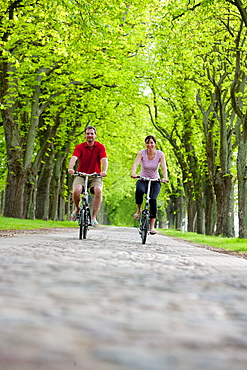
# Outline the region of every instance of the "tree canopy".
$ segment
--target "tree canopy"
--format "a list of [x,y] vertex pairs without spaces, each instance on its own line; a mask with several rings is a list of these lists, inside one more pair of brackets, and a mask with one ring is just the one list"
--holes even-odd
[[84,140],[83,131],[87,124],[96,125],[98,132],[98,139],[106,145],[109,157],[109,173],[105,180],[104,201],[108,222],[130,225],[132,221],[134,182],[130,178],[131,166],[138,151],[143,148],[145,136],[151,133],[157,135],[159,146],[165,153],[168,165],[170,184],[160,195],[160,211],[167,210],[167,217],[172,225],[180,228],[183,217],[188,216],[188,230],[211,234],[234,236],[234,204],[237,198],[240,237],[246,237],[247,230],[246,171],[246,108],[245,99],[246,77],[246,4],[242,1],[155,1],[125,1],[43,0],[32,3],[22,0],[1,2],[0,21],[1,52],[0,57],[1,136],[5,139],[0,142],[2,178],[7,177],[2,186],[6,184],[4,216],[63,219],[70,211],[70,191],[71,181],[67,175],[67,162],[75,145]]

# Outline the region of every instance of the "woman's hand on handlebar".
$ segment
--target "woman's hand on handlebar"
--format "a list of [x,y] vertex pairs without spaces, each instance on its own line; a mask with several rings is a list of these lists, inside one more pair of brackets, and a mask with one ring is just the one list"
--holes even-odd
[[168,183],[170,181],[165,178],[162,178],[161,181],[163,183]]
[[74,174],[75,173],[74,169],[68,169],[68,173],[70,174]]

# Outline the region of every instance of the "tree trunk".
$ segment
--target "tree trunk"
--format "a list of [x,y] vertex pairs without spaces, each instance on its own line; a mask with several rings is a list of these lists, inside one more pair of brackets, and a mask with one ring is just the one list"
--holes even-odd
[[[15,217],[22,218],[27,217],[31,209],[31,214],[33,217],[33,201],[31,205],[28,199],[30,198],[34,191],[33,180],[29,181],[26,188],[25,187],[28,176],[30,172],[32,156],[33,156],[34,140],[36,134],[38,117],[37,108],[37,101],[32,102],[36,109],[32,109],[32,125],[29,126],[27,135],[28,139],[24,146],[25,138],[21,137],[19,130],[19,125],[15,115],[18,116],[16,112],[18,110],[15,104],[11,104],[12,102],[10,98],[8,104],[2,111],[2,118],[5,131],[6,145],[8,160],[8,169],[6,193],[4,212],[4,216],[9,217]],[[11,87],[11,83],[8,81],[11,68],[8,63],[3,63],[4,68],[2,80],[4,81],[3,85],[5,89],[1,88],[1,93],[3,94],[3,98],[8,96],[8,91]],[[35,93],[33,97],[38,99]]]
[[52,175],[50,186],[50,205],[49,218],[56,221],[60,219],[59,213],[60,203],[60,178],[57,178],[55,174]]
[[35,219],[36,198],[37,180],[37,172],[36,174],[37,169],[36,168],[34,172],[33,166],[32,168],[27,176],[24,187],[24,195],[23,212],[24,218],[29,219]]
[[63,221],[65,220],[66,210],[66,202],[63,196],[63,195],[60,194],[59,196],[58,203],[58,219],[59,221]]
[[169,223],[169,228],[173,229],[176,228],[177,228],[177,221],[176,223],[177,214],[176,199],[174,195],[170,194],[169,199],[169,203],[166,209],[167,218]]
[[205,226],[205,214],[204,210],[203,201],[202,188],[200,194],[199,192],[196,198],[196,204],[197,222],[197,226],[196,230],[197,234],[204,234],[205,229],[204,224]]
[[212,180],[206,179],[205,190],[204,194],[205,200],[205,234],[208,235],[213,235],[214,233],[215,221],[216,217],[215,210],[215,199],[213,187],[211,181]]
[[61,170],[63,166],[64,156],[63,154],[57,152],[56,159],[53,174],[51,179],[50,190],[50,209],[49,213],[50,219],[54,220],[58,220],[60,219],[59,210],[60,206],[62,206],[59,201],[61,192],[61,186],[62,174]]
[[4,205],[5,193],[4,191],[1,191],[1,198],[0,205],[1,203],[0,209],[0,213],[3,214]]
[[187,198],[188,205],[187,205],[188,223],[188,231],[191,232],[195,232],[197,228],[197,214],[196,209],[197,211],[196,203],[191,196]]
[[217,236],[221,235],[229,237],[234,237],[234,222],[233,199],[233,188],[232,179],[230,175],[225,175],[222,171],[218,171],[216,174],[214,189],[215,187],[217,216],[216,233]]
[[247,238],[247,177],[246,154],[246,145],[241,139],[241,143],[239,143],[237,163],[238,183],[238,209],[239,229],[239,237],[242,238]]
[[184,225],[186,213],[185,204],[185,199],[182,193],[182,184],[180,183],[181,188],[177,189],[177,193],[180,194],[180,195],[176,197],[176,229],[182,229],[183,225]]
[[67,177],[70,181],[71,185],[69,188],[69,192],[70,192],[74,178],[70,175],[68,175],[67,170],[67,164],[65,160],[69,151],[70,147],[70,143],[68,141],[60,150],[56,152],[55,157],[55,164],[50,186],[50,208],[49,215],[50,219],[55,220],[64,220],[65,214],[66,213],[65,208],[64,193],[66,193],[64,187],[65,178]]
[[39,177],[37,186],[36,207],[36,217],[37,219],[48,220],[49,218],[49,209],[50,195],[49,197],[50,189],[50,184],[52,176],[54,165],[54,156],[52,151],[51,154],[47,159],[46,163],[43,164],[40,176]]
[[23,202],[24,186],[26,178],[26,175],[22,168],[23,156],[23,152],[21,148],[21,139],[19,135],[17,126],[14,120],[12,113],[13,108],[10,106],[2,110],[2,116],[5,132],[6,143],[8,160],[8,165],[7,184],[5,194],[4,216],[7,217],[23,218]]
[[[25,176],[22,174],[18,174],[18,172],[15,172],[9,171],[7,177],[7,183],[5,197],[4,216],[6,217],[23,218],[23,196],[24,190]],[[15,174],[17,173],[18,175]]]

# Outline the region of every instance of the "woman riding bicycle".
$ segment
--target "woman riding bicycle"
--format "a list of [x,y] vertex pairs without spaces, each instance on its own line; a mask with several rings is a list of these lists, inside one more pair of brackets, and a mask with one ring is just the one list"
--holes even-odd
[[[165,157],[163,152],[156,149],[156,138],[152,135],[148,135],[145,139],[146,149],[142,149],[138,154],[134,162],[132,169],[132,177],[135,178],[137,177],[136,170],[141,162],[142,168],[140,176],[149,178],[154,179],[159,179],[159,175],[158,170],[159,166],[161,166],[163,177],[161,180],[163,182],[168,182],[167,175],[167,170]],[[150,203],[150,234],[152,235],[156,234],[155,228],[154,230],[157,211],[157,198],[160,191],[161,184],[157,181],[153,181],[151,184]],[[136,191],[135,196],[136,200],[137,210],[133,217],[140,220],[141,208],[143,200],[143,196],[147,191],[147,181],[142,180],[138,180],[136,184]]]

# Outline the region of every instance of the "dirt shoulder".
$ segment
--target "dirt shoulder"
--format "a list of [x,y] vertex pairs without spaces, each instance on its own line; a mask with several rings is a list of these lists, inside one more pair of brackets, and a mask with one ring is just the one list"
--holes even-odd
[[[66,228],[68,227],[60,227],[62,228],[56,227],[58,228],[45,228],[18,230],[0,230],[0,238],[3,237],[13,237],[31,235],[36,235],[54,233],[52,234],[59,233],[67,231],[65,232],[78,232],[78,228],[76,227]],[[100,225],[97,227],[100,229],[106,227]]]
[[0,230],[0,238],[3,237],[13,237],[29,235],[49,234],[50,233],[59,233],[63,231],[70,232],[74,232],[78,229],[74,228],[38,228],[40,229],[22,230]]

